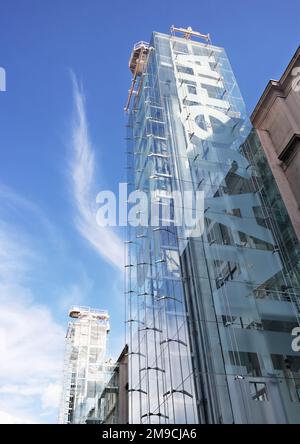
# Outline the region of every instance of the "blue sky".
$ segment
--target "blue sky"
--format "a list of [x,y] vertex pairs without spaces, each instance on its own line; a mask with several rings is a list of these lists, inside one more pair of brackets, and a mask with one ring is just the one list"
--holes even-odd
[[300,4],[298,0],[279,1],[275,0],[215,1],[189,0],[113,1],[87,0],[1,0],[0,29],[0,66],[5,67],[7,78],[7,92],[0,92],[0,304],[0,345],[2,362],[0,366],[0,422],[56,422],[67,310],[71,304],[89,305],[109,310],[111,317],[110,354],[117,358],[124,341],[122,263],[122,231],[98,232],[94,222],[95,196],[102,189],[116,189],[125,176],[124,107],[130,82],[128,60],[133,43],[142,40],[149,40],[152,30],[168,33],[171,25],[191,27],[203,33],[210,33],[214,44],[225,47],[249,111],[253,108],[269,79],[280,76],[300,42]]

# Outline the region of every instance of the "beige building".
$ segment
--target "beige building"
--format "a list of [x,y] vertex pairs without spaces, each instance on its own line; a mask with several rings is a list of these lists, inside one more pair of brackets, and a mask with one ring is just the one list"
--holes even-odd
[[271,80],[268,84],[253,112],[251,118],[253,125],[257,131],[270,167],[271,168],[295,231],[300,242],[300,45],[279,81]]

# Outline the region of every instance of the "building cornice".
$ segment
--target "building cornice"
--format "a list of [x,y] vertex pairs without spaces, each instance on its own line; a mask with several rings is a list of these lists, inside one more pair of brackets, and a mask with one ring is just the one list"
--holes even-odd
[[299,46],[291,60],[280,79],[281,80],[270,80],[267,85],[265,89],[253,111],[250,117],[253,124],[258,123],[258,120],[264,119],[270,108],[274,102],[278,97],[286,98],[286,84],[287,80],[297,61],[300,57],[300,46]]

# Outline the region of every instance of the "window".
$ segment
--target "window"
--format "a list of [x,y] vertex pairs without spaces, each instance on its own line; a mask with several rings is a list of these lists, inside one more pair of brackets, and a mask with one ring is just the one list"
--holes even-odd
[[271,354],[271,358],[273,363],[274,370],[279,373],[279,375],[285,378],[287,386],[288,391],[292,402],[300,402],[300,357],[296,356]]
[[298,134],[294,134],[283,151],[280,154],[278,158],[287,165],[288,165],[295,155],[300,148],[300,135]]
[[173,48],[174,52],[179,53],[188,54],[189,50],[188,52],[188,46],[185,44],[179,42],[175,42],[173,46]]
[[81,327],[80,334],[83,335],[88,335],[89,333],[89,326],[87,325],[81,325]]
[[259,362],[257,353],[245,352],[229,351],[230,364],[233,366],[244,367],[244,371],[243,375],[246,375],[254,377],[258,377],[262,376]]
[[250,388],[250,393],[253,400],[258,401],[268,401],[267,393],[266,384],[261,382],[249,382]]
[[96,393],[96,382],[94,381],[88,381],[87,386],[87,396],[88,398],[92,398],[95,397]]
[[197,88],[193,85],[187,85],[188,92],[191,94],[195,94],[196,96],[197,92]]
[[192,68],[183,66],[181,65],[177,65],[177,71],[181,73],[185,73],[190,75],[194,75],[194,72]]
[[96,348],[90,348],[89,358],[89,362],[91,363],[95,363],[97,362],[98,354],[98,348],[94,347]]

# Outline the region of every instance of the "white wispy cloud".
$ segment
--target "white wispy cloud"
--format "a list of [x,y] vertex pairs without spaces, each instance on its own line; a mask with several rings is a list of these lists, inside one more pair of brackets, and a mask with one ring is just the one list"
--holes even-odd
[[[44,273],[43,269],[48,265],[45,255],[47,248],[52,248],[57,252],[64,240],[37,205],[0,183],[0,354],[1,358],[0,373],[0,423],[35,423],[51,421],[57,417],[61,386],[65,329],[54,320],[52,309],[48,305],[37,303],[36,296],[40,287],[38,280]],[[96,221],[96,211],[95,198],[97,193],[95,171],[95,156],[89,139],[84,96],[73,76],[74,102],[74,118],[72,126],[72,137],[70,167],[70,176],[75,207],[75,224],[80,233],[104,259],[121,269],[123,265],[123,246],[121,240],[111,229],[99,227]],[[57,309],[64,310],[76,300],[76,304],[82,301],[83,288],[88,291],[91,284],[89,280],[81,277],[80,282],[75,280],[56,291],[60,298],[53,302]],[[36,279],[38,284],[35,289]]]
[[71,157],[70,164],[70,170],[71,188],[74,200],[76,210],[75,219],[76,227],[83,237],[88,241],[95,251],[99,253],[104,259],[122,270],[123,268],[123,245],[121,240],[111,228],[98,226],[96,219],[96,206],[95,201],[98,190],[96,188],[97,181],[95,163],[95,154],[90,140],[88,128],[85,104],[85,97],[81,87],[80,87],[74,74],[71,73],[72,78],[74,103],[74,114],[72,124]]
[[58,304],[60,310],[65,313],[69,310],[71,306],[76,305],[84,305],[86,301],[86,295],[90,292],[93,287],[93,281],[86,275],[85,271],[81,270],[80,276],[77,276],[77,281],[74,281],[69,284],[65,286],[65,288],[61,290],[59,299]]
[[[25,227],[32,229],[32,222],[33,218],[37,220],[40,227],[44,230],[47,237],[52,243],[59,247],[63,243],[63,239],[57,229],[55,225],[52,224],[38,205],[30,200],[19,194],[9,187],[0,183],[0,200],[1,204],[0,211],[0,219],[7,220],[10,222],[15,218],[23,218],[23,222]],[[32,216],[29,218],[25,217],[28,215]]]
[[46,219],[40,220],[41,215],[35,206],[6,187],[0,186],[0,303],[0,354],[1,358],[0,373],[0,423],[32,423],[43,422],[53,415],[57,416],[58,398],[61,382],[65,330],[54,319],[51,311],[48,306],[39,304],[35,301],[29,276],[35,276],[38,272],[38,265],[40,261],[39,252],[35,250],[35,240],[19,222],[19,216],[23,214],[22,224],[26,218],[22,210],[27,209],[31,222],[37,214],[42,225],[44,221],[48,227]]

